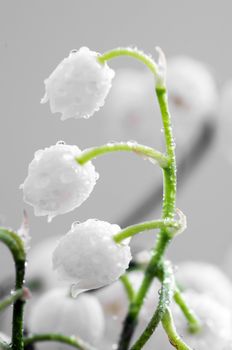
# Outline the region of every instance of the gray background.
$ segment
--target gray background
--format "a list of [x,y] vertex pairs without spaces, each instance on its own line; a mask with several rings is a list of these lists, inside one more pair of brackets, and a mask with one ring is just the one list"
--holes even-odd
[[[232,75],[231,60],[232,53],[231,44],[231,1],[215,1],[209,0],[199,1],[177,0],[173,1],[125,0],[112,1],[42,0],[1,1],[0,10],[0,46],[1,126],[0,149],[1,163],[0,180],[0,211],[3,224],[15,228],[20,224],[23,208],[29,212],[32,240],[32,245],[46,236],[67,232],[73,221],[95,217],[115,223],[149,192],[151,187],[155,185],[153,175],[157,178],[158,170],[148,163],[123,155],[115,155],[111,158],[102,158],[94,162],[101,177],[91,197],[81,207],[66,215],[55,218],[51,224],[46,223],[46,218],[34,217],[32,209],[23,203],[19,186],[26,176],[28,165],[37,149],[46,147],[60,140],[64,140],[70,144],[76,144],[82,149],[112,139],[102,132],[101,111],[89,120],[69,120],[61,123],[58,116],[51,115],[48,105],[40,105],[39,101],[44,93],[43,81],[71,49],[86,46],[101,53],[113,47],[133,45],[153,54],[155,45],[161,46],[168,56],[183,54],[189,55],[208,63],[214,71],[219,87]],[[217,136],[213,145],[196,170],[192,173],[178,197],[178,207],[184,211],[188,218],[188,230],[171,245],[169,255],[176,261],[187,259],[198,259],[212,261],[220,265],[227,247],[231,244],[231,166],[221,157],[220,144],[223,140]],[[0,277],[4,277],[12,266],[10,256],[2,246],[0,262],[9,266],[0,270]],[[113,68],[132,65],[131,61],[121,59],[112,63]],[[148,217],[158,217],[159,209]],[[127,162],[128,170],[124,174],[122,169]]]

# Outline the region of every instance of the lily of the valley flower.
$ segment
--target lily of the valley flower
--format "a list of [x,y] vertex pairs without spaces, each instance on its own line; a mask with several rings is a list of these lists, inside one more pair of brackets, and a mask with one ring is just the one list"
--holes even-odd
[[[53,289],[43,295],[32,308],[28,320],[28,327],[30,332],[37,333],[61,333],[68,336],[74,336],[82,338],[83,340],[93,344],[103,336],[104,328],[104,318],[101,306],[95,297],[87,293],[81,294],[75,299],[70,296],[66,288],[56,288],[58,289]],[[49,342],[44,344],[40,344],[38,349],[55,350],[60,349],[65,350],[71,348],[66,345]]]
[[83,47],[78,50],[71,51],[69,56],[64,59],[56,68],[45,82],[45,95],[41,101],[41,103],[45,103],[49,101],[52,113],[60,112],[62,114],[61,119],[64,120],[70,118],[87,118],[93,115],[104,103],[104,101],[111,87],[111,83],[114,76],[114,71],[109,68],[107,64],[100,64],[97,59],[98,53],[91,51],[86,47]]
[[113,236],[120,231],[120,227],[107,222],[94,219],[90,219],[82,223],[74,223],[71,229],[59,242],[53,254],[53,266],[61,278],[75,284],[78,289],[95,289],[111,283],[118,279],[125,271],[128,267],[131,257],[130,248],[127,243],[118,244],[114,241]]
[[56,145],[37,151],[34,158],[29,166],[28,175],[21,187],[23,190],[25,202],[32,205],[37,216],[43,216],[48,215],[49,220],[58,215],[72,211],[83,203],[88,197],[92,191],[96,183],[98,176],[93,165],[90,161],[86,165],[81,166],[73,159],[80,154],[81,150],[76,146],[71,146],[58,142]]

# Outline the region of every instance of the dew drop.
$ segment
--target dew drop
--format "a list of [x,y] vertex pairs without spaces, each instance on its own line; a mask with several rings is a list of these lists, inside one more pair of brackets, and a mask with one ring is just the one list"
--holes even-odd
[[60,141],[57,142],[56,145],[65,145],[66,144],[65,141],[60,140]]
[[76,221],[74,222],[73,222],[71,226],[71,230],[75,230],[76,226],[82,223],[80,221]]
[[129,140],[127,143],[128,146],[132,147],[137,145],[138,144],[137,141],[133,140]]

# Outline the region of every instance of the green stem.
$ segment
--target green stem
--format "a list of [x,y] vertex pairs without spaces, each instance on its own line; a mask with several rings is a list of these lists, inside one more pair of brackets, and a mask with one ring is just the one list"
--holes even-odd
[[9,296],[4,299],[0,302],[0,312],[2,311],[13,303],[17,300],[21,298],[22,298],[23,294],[23,290],[21,289],[18,290],[14,292]]
[[[16,277],[15,290],[23,289],[24,282],[25,266],[26,256],[23,242],[17,234],[11,231],[4,228],[0,228],[0,241],[6,244],[11,252],[14,259],[16,272]],[[13,309],[13,316],[12,339],[12,350],[23,350],[24,347],[23,342],[23,316],[24,300],[19,299],[14,302]]]
[[200,331],[201,329],[201,325],[199,320],[192,309],[188,307],[188,306],[181,293],[179,289],[176,286],[174,294],[174,299],[182,311],[188,322],[188,329],[190,333],[196,333]]
[[144,346],[158,326],[164,315],[166,310],[172,299],[174,287],[174,283],[173,272],[171,267],[169,264],[169,268],[165,267],[164,271],[161,273],[163,274],[162,278],[163,280],[160,292],[159,302],[155,312],[147,326],[141,335],[135,343],[131,348],[131,350],[140,350]]
[[50,341],[54,342],[58,342],[69,345],[77,349],[82,350],[96,350],[92,346],[86,343],[77,337],[70,337],[60,334],[55,334],[49,333],[47,334],[38,334],[32,335],[26,338],[24,338],[24,342],[25,346],[38,342]]
[[169,308],[167,308],[163,318],[162,320],[162,324],[164,329],[168,336],[170,342],[172,346],[176,348],[178,350],[192,350],[192,348],[191,348],[181,339],[176,330],[171,312]]
[[[164,255],[166,249],[171,239],[167,228],[162,228],[158,234],[156,244],[153,255],[146,269],[143,281],[139,290],[134,299],[130,304],[128,313],[124,323],[123,329],[120,338],[118,350],[127,350],[128,348],[136,326],[139,313],[143,304],[144,299],[153,279],[156,275],[158,271],[158,266]],[[156,88],[156,92],[162,116],[166,146],[166,152],[170,162],[168,167],[163,170],[164,185],[163,192],[163,201],[162,218],[165,220],[173,220],[175,213],[176,191],[176,171],[175,148],[172,133],[171,123],[167,100],[167,93],[165,88]]]
[[176,230],[179,230],[180,226],[180,224],[176,221],[172,220],[152,220],[154,221],[150,221],[134,225],[129,226],[113,236],[114,239],[117,244],[127,238],[131,237],[139,233],[149,230],[151,230],[159,228],[159,229],[174,228],[175,230],[171,233],[169,232],[170,239],[173,235],[174,235]]
[[169,162],[167,157],[163,154],[160,152],[155,150],[155,149],[142,145],[138,144],[135,142],[122,142],[118,143],[109,143],[98,147],[94,147],[86,150],[81,153],[76,159],[77,162],[82,165],[98,156],[113,152],[120,151],[132,151],[135,153],[146,157],[157,162],[161,168],[165,168],[167,167]]
[[128,297],[129,302],[130,301],[132,301],[134,297],[134,293],[135,293],[132,285],[129,279],[127,274],[125,274],[121,276],[120,279],[123,284],[124,287]]
[[143,63],[149,68],[156,78],[158,77],[158,68],[156,64],[152,58],[141,51],[137,50],[138,49],[126,48],[116,48],[105,53],[98,57],[98,61],[102,64],[114,58],[121,56],[130,56]]

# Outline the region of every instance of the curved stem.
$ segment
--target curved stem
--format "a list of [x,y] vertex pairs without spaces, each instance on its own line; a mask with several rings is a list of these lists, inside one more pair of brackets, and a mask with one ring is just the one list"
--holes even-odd
[[121,276],[120,279],[123,284],[124,287],[128,297],[129,302],[130,301],[132,301],[134,297],[134,289],[129,279],[127,274],[125,274]]
[[173,319],[172,314],[169,308],[167,308],[163,318],[162,320],[162,324],[164,329],[168,336],[170,342],[172,346],[176,348],[178,350],[192,350],[192,348],[191,348],[181,339],[176,330]]
[[188,322],[188,329],[190,333],[196,333],[200,331],[201,329],[201,324],[199,320],[192,309],[188,307],[187,303],[186,302],[179,289],[176,286],[174,294],[174,299],[182,311]]
[[2,311],[13,303],[17,300],[21,298],[22,298],[23,294],[24,294],[23,289],[20,289],[14,292],[9,296],[3,299],[0,303],[0,312]]
[[75,158],[78,163],[82,165],[98,156],[113,152],[120,151],[132,151],[137,154],[143,156],[147,157],[149,159],[158,163],[161,168],[166,168],[168,165],[168,159],[165,155],[158,151],[150,147],[138,144],[135,142],[121,142],[117,143],[109,143],[98,147],[94,147],[86,150],[82,152],[79,156]]
[[134,58],[140,61],[148,67],[154,75],[156,77],[158,77],[158,68],[156,64],[152,58],[141,51],[135,48],[134,49],[130,48],[116,48],[105,53],[98,57],[98,61],[102,64],[114,58],[121,56],[129,56]]
[[168,269],[166,266],[162,272],[163,275],[162,278],[163,279],[161,288],[160,293],[159,302],[155,312],[147,326],[141,335],[135,343],[131,348],[131,350],[140,350],[146,343],[152,335],[156,329],[163,317],[167,308],[171,301],[173,295],[174,285],[174,281],[173,272],[171,267],[169,264]]
[[63,343],[80,350],[96,350],[92,346],[86,343],[77,337],[69,337],[61,334],[57,334],[50,333],[46,334],[38,334],[32,335],[26,338],[24,338],[24,342],[25,346],[33,343],[40,342],[48,341],[57,342]]
[[134,225],[132,225],[124,229],[118,233],[114,235],[114,239],[116,243],[118,243],[129,237],[131,237],[135,235],[144,231],[156,229],[158,228],[161,229],[173,228],[175,230],[171,233],[169,232],[170,237],[171,237],[176,233],[174,232],[180,229],[180,225],[177,221],[171,220],[152,220],[154,221],[150,221]]
[[20,261],[25,260],[25,252],[24,245],[22,241],[18,235],[14,232],[2,227],[0,227],[0,241],[2,241],[8,248],[10,250],[14,260],[16,262]]
[[[24,284],[25,266],[26,256],[23,242],[17,234],[11,231],[4,228],[0,228],[0,241],[6,244],[11,252],[14,259],[16,272],[16,277],[15,290],[22,289]],[[12,350],[23,350],[24,347],[23,342],[23,311],[25,300],[19,299],[14,302],[13,308],[13,312],[12,343]]]

